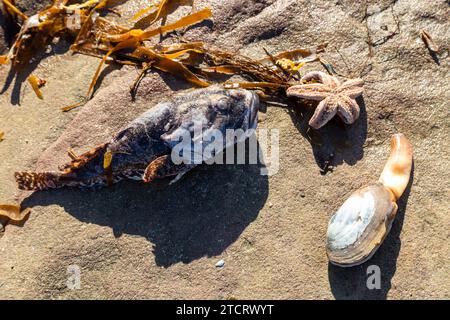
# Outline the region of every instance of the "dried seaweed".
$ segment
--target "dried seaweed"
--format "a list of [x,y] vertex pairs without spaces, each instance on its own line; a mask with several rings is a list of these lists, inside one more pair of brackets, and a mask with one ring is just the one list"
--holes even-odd
[[[86,97],[83,101],[61,108],[66,112],[84,104],[91,97],[103,66],[107,62],[115,62],[121,64],[135,65],[142,68],[142,72],[131,87],[131,92],[135,92],[136,87],[149,69],[154,68],[182,78],[199,87],[209,86],[217,80],[216,73],[229,76],[240,75],[249,80],[248,82],[224,83],[225,87],[238,87],[259,90],[272,94],[284,94],[284,89],[291,85],[293,81],[298,81],[297,75],[304,64],[315,61],[321,61],[331,73],[332,67],[320,58],[319,53],[323,51],[326,45],[320,46],[314,50],[298,49],[281,52],[273,55],[266,51],[266,57],[258,60],[238,54],[206,46],[201,42],[184,42],[165,45],[159,43],[148,46],[148,41],[157,36],[196,24],[212,17],[211,9],[207,8],[191,13],[168,25],[164,25],[165,18],[182,5],[193,5],[193,0],[161,0],[135,13],[133,19],[139,19],[134,28],[129,29],[118,25],[107,19],[93,14],[98,10],[107,8],[108,0],[89,0],[67,5],[67,0],[54,1],[53,5],[37,14],[37,23],[33,20],[35,16],[29,18],[24,15],[9,0],[4,0],[11,13],[24,20],[21,30],[8,56],[0,56],[0,63],[6,63],[9,58],[14,65],[27,61],[25,57],[34,52],[33,48],[48,42],[56,36],[70,32],[75,35],[75,40],[71,46],[73,52],[101,58],[87,92]],[[74,9],[80,11],[81,23],[77,28],[68,27],[67,20]],[[31,75],[29,81],[38,97],[42,98],[39,79]],[[136,27],[144,24],[144,19],[149,28],[145,30]],[[150,27],[159,20],[163,20],[160,26]]]
[[[101,41],[109,43],[110,42],[117,43],[114,47],[109,50],[104,56],[97,69],[88,90],[87,97],[90,98],[101,71],[103,65],[110,55],[120,50],[126,49],[135,48],[144,41],[149,39],[154,36],[195,24],[211,17],[212,13],[210,9],[207,8],[184,17],[172,24],[156,28],[148,31],[144,31],[140,29],[133,29],[123,34],[106,35],[100,39]],[[149,60],[154,59],[154,67],[164,71],[182,75],[189,81],[201,86],[206,86],[210,85],[202,81],[180,63],[158,54],[150,49],[146,48],[142,45],[138,48],[140,54],[146,56]]]
[[[163,54],[158,53],[149,48],[139,47],[136,51],[140,57],[144,56],[148,58],[152,63],[152,67],[153,67],[162,71],[170,73],[176,76],[180,76],[190,82],[201,87],[206,87],[211,84],[201,79],[180,62],[170,58]],[[184,51],[185,54],[189,52]],[[188,53],[193,52],[192,50]]]
[[431,36],[427,31],[423,30],[420,33],[421,38],[422,40],[430,51],[434,53],[438,53],[439,49],[440,49],[438,45],[436,44]]
[[61,107],[61,111],[66,112],[70,111],[78,107],[82,106],[85,102],[83,101],[79,102],[64,107],[62,109]]
[[70,147],[67,151],[69,157],[73,160],[77,160],[78,158],[78,157],[74,151],[73,151]]
[[28,78],[28,81],[30,84],[37,97],[42,100],[44,98],[40,89],[46,82],[44,79],[41,79],[34,75],[30,75]]
[[138,20],[133,27],[138,28],[148,27],[150,26],[159,20],[166,18],[170,14],[174,12],[179,6],[184,5],[188,5],[193,6],[193,0],[162,0],[156,5],[151,5],[148,7],[140,10],[133,16],[132,20]]
[[21,28],[11,49],[7,55],[1,57],[0,63],[6,63],[10,60],[14,67],[16,66],[28,63],[30,59],[36,50],[43,47],[56,37],[69,33],[77,32],[77,25],[72,23],[75,10],[79,13],[80,22],[83,23],[92,10],[96,9],[98,5],[103,5],[106,1],[93,0],[89,0],[82,3],[66,6],[67,1],[55,1],[53,5],[45,9],[30,17],[26,16],[13,4],[8,0],[2,0],[4,5],[10,13],[24,21],[21,24]]
[[15,17],[22,18],[20,19],[24,20],[28,19],[28,16],[23,13],[15,6],[14,1],[4,0],[2,0],[5,10],[10,16]]
[[103,164],[103,168],[106,174],[107,183],[108,185],[112,185],[113,181],[113,177],[111,163],[112,165],[113,154],[111,151],[107,151],[104,155]]
[[270,98],[272,96],[284,95],[285,91],[288,87],[288,84],[280,84],[268,82],[232,82],[228,83],[224,83],[224,88],[231,89],[237,89],[237,88],[253,90],[259,90],[260,96],[266,99]]
[[0,204],[0,218],[5,218],[18,222],[23,221],[28,215],[31,211],[30,207],[26,209],[22,211],[21,212],[21,207],[18,205],[4,204]]
[[[319,46],[316,50],[312,50],[301,48],[296,49],[288,51],[281,52],[277,54],[272,56],[276,61],[282,60],[283,59],[287,59],[292,61],[295,63],[304,63],[313,62],[318,60],[318,55],[319,51],[323,51],[323,46]],[[272,63],[272,59],[269,57],[262,59],[259,62],[266,65]]]

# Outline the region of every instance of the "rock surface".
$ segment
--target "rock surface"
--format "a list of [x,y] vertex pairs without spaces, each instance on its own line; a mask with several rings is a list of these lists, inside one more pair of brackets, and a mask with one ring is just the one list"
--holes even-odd
[[51,5],[55,1],[51,0],[42,0],[38,1],[28,0],[14,0],[16,7],[28,16],[31,16],[44,9]]
[[[312,112],[291,106],[288,110],[270,107],[260,124],[261,128],[278,129],[280,136],[280,171],[271,177],[259,175],[259,165],[200,166],[173,186],[163,182],[150,186],[127,182],[99,191],[62,190],[32,194],[24,203],[34,208],[24,227],[8,226],[0,242],[0,298],[101,298],[278,299],[289,298],[316,299],[413,299],[450,298],[449,190],[450,166],[448,104],[450,100],[449,70],[450,8],[446,1],[368,1],[358,5],[354,1],[244,0],[196,1],[196,9],[211,5],[215,15],[214,24],[204,23],[185,32],[185,39],[198,40],[254,57],[263,57],[265,48],[274,53],[298,47],[313,47],[328,42],[326,58],[344,77],[362,76],[366,81],[360,118],[353,126],[343,126],[337,119],[318,131],[307,132],[307,123]],[[1,131],[5,131],[5,140],[0,143],[0,202],[14,201],[16,189],[12,174],[15,170],[52,169],[67,161],[66,150],[70,146],[79,154],[106,140],[124,124],[175,91],[186,89],[188,85],[169,76],[152,73],[142,82],[135,103],[128,94],[129,86],[137,75],[135,69],[109,67],[95,97],[80,110],[62,114],[59,108],[78,100],[86,91],[99,60],[55,50],[55,54],[45,56],[34,72],[49,81],[43,89],[45,100],[38,100],[27,84],[11,80],[6,67],[0,70],[1,78],[6,82],[0,102]],[[412,183],[399,203],[399,211],[390,234],[373,258],[360,267],[342,269],[329,265],[324,251],[328,218],[355,189],[377,180],[388,154],[390,134],[403,132],[413,144],[415,161]],[[431,56],[418,36],[424,27],[442,48],[436,57]],[[368,290],[366,269],[372,265],[380,266],[381,290]],[[67,267],[77,265],[81,270],[81,289],[67,289]],[[132,15],[144,1],[132,1],[120,8],[125,18]],[[334,168],[333,172],[321,175],[321,169],[328,161]],[[214,268],[215,263],[222,258],[227,261],[226,269]],[[308,65],[303,72],[323,68],[319,65]],[[174,16],[190,12],[184,6]]]

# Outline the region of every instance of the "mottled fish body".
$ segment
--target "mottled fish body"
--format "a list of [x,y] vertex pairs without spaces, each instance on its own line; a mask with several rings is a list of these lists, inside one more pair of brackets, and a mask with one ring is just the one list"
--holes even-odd
[[[191,135],[188,143],[192,145],[192,150],[204,150],[211,142],[206,138],[212,131],[219,132],[225,136],[228,129],[243,131],[247,134],[256,128],[259,105],[259,99],[257,94],[253,92],[239,89],[227,90],[218,86],[213,86],[205,89],[199,89],[178,95],[169,100],[160,103],[138,117],[118,133],[108,142],[74,159],[69,163],[61,167],[59,172],[16,172],[15,176],[20,189],[33,190],[40,190],[56,188],[67,186],[90,187],[104,186],[127,178],[149,182],[155,178],[181,174],[193,168],[197,163],[174,165],[171,159],[172,150],[180,143],[180,136]],[[110,157],[110,164],[105,165],[105,160]],[[222,149],[228,146],[224,139]]]

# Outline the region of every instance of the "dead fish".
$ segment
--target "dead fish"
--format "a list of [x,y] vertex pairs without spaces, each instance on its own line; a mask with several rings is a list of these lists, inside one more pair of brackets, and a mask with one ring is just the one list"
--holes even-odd
[[[193,159],[198,152],[202,152],[212,143],[208,136],[213,130],[225,136],[228,129],[243,131],[246,138],[257,126],[257,116],[259,108],[259,99],[257,94],[251,91],[240,89],[228,90],[218,86],[212,86],[205,89],[194,90],[160,103],[137,118],[117,134],[110,141],[99,146],[90,151],[79,156],[69,153],[73,161],[61,167],[59,172],[15,172],[15,178],[20,189],[29,190],[42,190],[65,187],[98,187],[110,185],[124,179],[142,180],[147,183],[159,178],[174,176],[179,177],[199,164]],[[180,145],[180,137],[183,133],[187,133],[192,153],[182,156],[183,160],[191,160],[175,164],[172,151]],[[223,150],[230,145],[225,139],[219,149]],[[233,144],[237,142],[233,139]]]

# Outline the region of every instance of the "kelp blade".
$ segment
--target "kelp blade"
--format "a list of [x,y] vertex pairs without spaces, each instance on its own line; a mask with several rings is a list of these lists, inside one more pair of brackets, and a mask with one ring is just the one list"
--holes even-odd
[[38,98],[42,100],[44,99],[42,93],[40,89],[40,80],[37,76],[33,75],[31,75],[28,77],[28,81],[32,87],[33,90]]
[[196,49],[185,49],[187,50],[182,50],[177,52],[168,54],[164,54],[164,57],[172,60],[175,59],[179,58],[184,55],[192,53],[196,53],[201,54],[203,53],[203,51]]
[[28,208],[23,211],[21,211],[21,209],[19,205],[4,204],[0,204],[0,217],[5,217],[11,220],[19,222],[24,220],[31,211],[29,208]]
[[225,66],[221,66],[205,67],[201,68],[201,71],[209,73],[219,73],[229,75],[233,75],[239,73],[241,70],[241,68],[237,66],[229,65],[223,65]]
[[[132,19],[134,21],[138,20],[133,27],[146,29],[152,25],[158,20],[166,18],[169,14],[173,13],[176,9],[182,5],[193,5],[194,0],[160,0],[157,5],[154,4],[137,12]],[[147,16],[144,15],[150,12]]]
[[[145,32],[135,37],[127,38],[127,40],[120,42],[104,56],[97,69],[87,93],[88,99],[92,93],[101,71],[103,65],[108,57],[115,52],[123,49],[135,47],[139,42],[165,32],[171,31],[194,24],[209,18],[212,16],[212,11],[208,8],[182,18],[175,23]],[[173,73],[171,70],[178,70],[175,72],[180,72],[186,79],[200,86],[208,86],[209,84],[201,80],[180,63],[170,60],[170,59],[159,56],[158,61],[155,67],[161,70]],[[155,57],[156,52],[151,54]]]
[[[152,15],[150,18],[151,20],[150,25],[157,21],[160,17],[165,6],[166,5],[168,4],[170,0],[161,0],[157,7],[157,9]],[[135,20],[142,16],[151,10],[154,6],[155,5],[151,5],[151,6],[145,9],[139,11],[133,18],[133,20]]]
[[2,1],[5,6],[6,10],[12,12],[23,19],[23,20],[27,20],[28,18],[29,17],[22,12],[14,5],[8,0],[2,0]]
[[147,31],[142,36],[143,40],[148,39],[159,34],[163,34],[164,33],[173,31],[177,29],[189,26],[195,24],[212,17],[212,12],[210,8],[206,8],[202,10],[189,15],[184,17],[172,24],[164,26],[159,27],[155,29]]
[[271,57],[277,61],[282,59],[286,59],[291,60],[296,63],[303,62],[310,62],[318,60],[316,52],[313,51],[308,49],[299,48],[297,49],[281,52],[275,55],[261,59],[259,62],[265,64],[271,64],[272,62]]
[[148,48],[141,47],[136,50],[138,55],[144,55],[148,57],[152,63],[152,67],[156,68],[162,71],[170,73],[177,77],[181,77],[194,84],[201,87],[206,87],[211,84],[199,78],[181,63],[177,61],[169,59],[163,55],[159,54]]
[[70,111],[74,109],[83,105],[85,103],[83,102],[80,102],[73,104],[62,108],[61,111],[66,112]]
[[168,45],[164,45],[158,44],[152,47],[152,49],[156,51],[161,53],[168,54],[180,51],[181,50],[194,49],[203,51],[204,46],[204,42],[189,42],[185,43],[177,43]]
[[6,64],[9,60],[7,55],[1,55],[0,58],[0,65],[2,64]]

